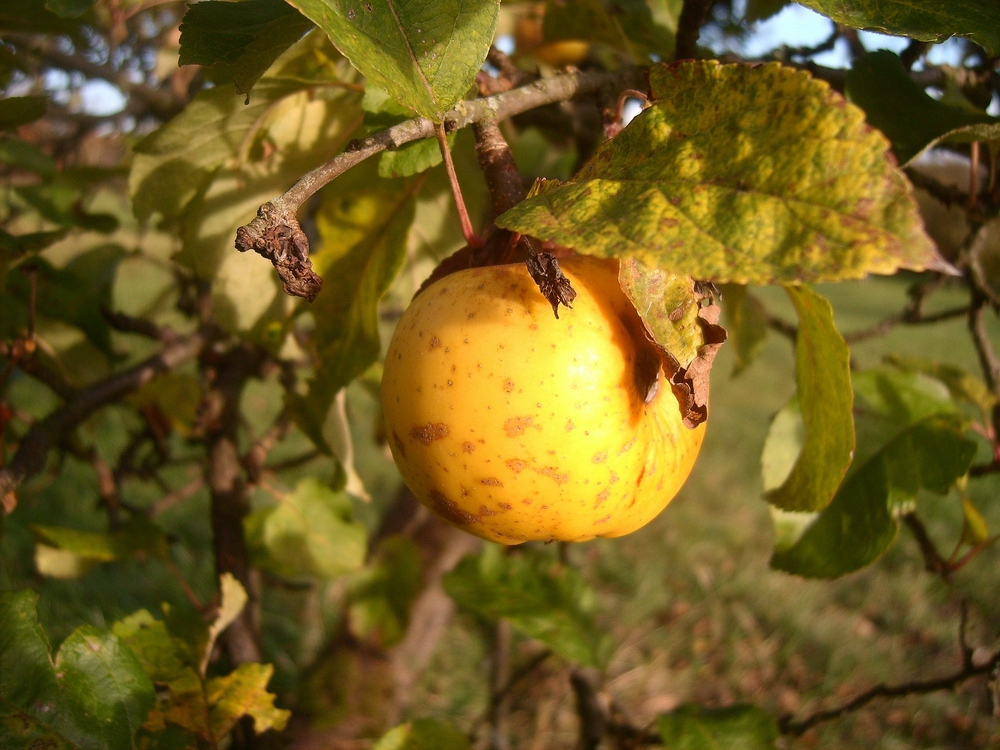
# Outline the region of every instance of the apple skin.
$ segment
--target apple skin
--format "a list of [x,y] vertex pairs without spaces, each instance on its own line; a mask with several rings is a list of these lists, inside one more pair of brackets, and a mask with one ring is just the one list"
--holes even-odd
[[572,309],[562,308],[557,320],[523,264],[468,269],[445,277],[417,295],[400,320],[388,350],[382,382],[382,400],[391,451],[401,475],[419,500],[442,518],[482,538],[508,545],[533,540],[579,541],[628,534],[652,520],[676,494],[692,469],[703,439],[705,424],[688,429],[637,314],[618,284],[618,260],[575,255],[559,262],[577,293]]

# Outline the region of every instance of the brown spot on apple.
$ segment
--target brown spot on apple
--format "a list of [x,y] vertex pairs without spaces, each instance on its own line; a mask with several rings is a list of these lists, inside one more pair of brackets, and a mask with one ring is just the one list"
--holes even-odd
[[515,384],[510,378],[506,378],[503,383],[503,390],[509,394],[513,392],[515,388]]
[[429,344],[429,350],[433,350],[439,346],[440,346],[440,339],[435,335],[431,337]]
[[480,479],[480,483],[487,486],[498,487],[503,487],[502,481],[495,477],[488,477],[481,480]]
[[416,440],[425,445],[429,445],[435,441],[447,437],[450,431],[448,425],[444,423],[427,423],[426,425],[413,427],[410,434]]
[[535,469],[536,473],[550,478],[558,484],[560,485],[568,481],[569,477],[568,473],[560,473],[553,467],[546,467],[541,469]]
[[610,488],[604,488],[596,497],[597,502],[594,504],[594,509],[598,508],[603,502],[607,500],[610,495]]
[[528,428],[532,426],[533,422],[530,416],[513,417],[506,420],[504,424],[504,429],[508,437],[512,438],[522,435]]
[[505,462],[508,467],[509,468],[516,473],[519,473],[528,467],[528,462],[524,460],[516,458],[510,458]]
[[601,451],[593,455],[592,462],[595,464],[600,464],[606,462],[608,455],[607,451]]
[[476,447],[472,442],[467,441],[462,444],[462,451],[465,453],[470,454],[475,451]]
[[431,490],[431,497],[433,508],[441,517],[450,522],[457,525],[467,525],[475,522],[477,518],[460,507],[438,490]]

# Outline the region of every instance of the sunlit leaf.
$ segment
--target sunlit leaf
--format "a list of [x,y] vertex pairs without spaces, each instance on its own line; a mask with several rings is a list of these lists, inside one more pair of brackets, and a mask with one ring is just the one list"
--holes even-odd
[[246,94],[280,55],[315,25],[282,0],[244,0],[238,3],[213,0],[189,5],[180,26],[180,65],[196,64],[206,66],[215,66],[216,71],[222,70],[232,75],[237,91]]
[[362,566],[367,549],[367,531],[363,525],[352,520],[351,503],[346,493],[333,491],[316,479],[308,479],[300,481],[294,492],[283,497],[276,507],[255,511],[247,520],[248,536],[261,550],[264,556],[261,563],[278,574],[294,578],[305,576],[329,579],[357,570]]
[[880,0],[874,3],[867,0],[801,0],[802,4],[830,17],[838,23],[857,28],[929,41],[940,42],[952,36],[966,36],[984,47],[993,55],[1000,54],[1000,6],[992,0],[949,0],[945,2],[913,2],[909,0]]
[[883,137],[865,125],[862,112],[810,75],[777,65],[720,65],[714,62],[686,62],[652,68],[649,84],[656,100],[613,139],[601,145],[586,166],[567,184],[552,180],[536,185],[535,194],[500,217],[497,224],[596,255],[634,257],[650,267],[718,282],[763,284],[857,278],[869,273],[892,273],[901,268],[944,268],[925,232],[908,182],[896,168]]
[[595,624],[591,615],[594,593],[575,570],[560,564],[548,555],[532,550],[525,550],[522,554],[505,555],[500,547],[491,544],[480,554],[465,557],[443,580],[444,589],[460,606],[488,620],[509,619],[516,629],[542,642],[569,661],[590,666],[602,666],[607,658],[605,637]]
[[336,393],[371,365],[379,356],[378,303],[404,262],[408,232],[413,221],[416,196],[421,184],[419,180],[382,180],[374,174],[374,163],[355,168],[324,190],[316,220],[321,242],[314,257],[314,267],[324,279],[323,289],[309,308],[317,324],[310,342],[316,364],[307,395],[290,394],[288,401],[297,424],[322,449],[330,451],[322,430]]
[[220,590],[220,601],[214,619],[209,626],[208,633],[208,639],[201,665],[201,673],[204,675],[211,652],[218,637],[240,616],[248,601],[249,597],[243,585],[231,573],[227,572],[219,576]]
[[779,486],[766,486],[766,499],[773,505],[784,510],[813,511],[826,507],[833,497],[851,460],[855,442],[852,414],[853,394],[851,384],[849,349],[834,324],[832,308],[825,299],[806,287],[787,286],[786,290],[799,316],[799,325],[796,343],[796,367],[797,399],[804,426],[804,439],[799,457]]
[[498,14],[499,0],[418,0],[411,2],[396,0],[292,0],[292,4],[327,33],[334,44],[373,84],[385,90],[401,104],[436,122],[468,92],[493,40]]
[[283,730],[291,714],[288,710],[275,708],[274,703],[275,696],[267,691],[267,685],[273,673],[273,666],[269,664],[244,663],[227,676],[211,679],[206,685],[205,692],[211,711],[210,717],[212,732],[216,738],[224,738],[244,715],[252,718],[255,733],[260,734],[270,729]]
[[37,620],[37,593],[22,590],[0,593],[0,662],[3,666],[3,677],[0,681],[0,737],[5,748],[38,747],[31,742],[54,740],[52,747],[70,747],[80,750],[128,750],[134,747],[133,739],[154,703],[153,684],[134,655],[114,634],[89,626],[80,626],[65,639],[53,661],[49,654],[49,643]]
[[42,575],[59,578],[67,578],[79,576],[98,564],[126,559],[142,555],[164,558],[168,555],[168,543],[165,535],[161,529],[141,516],[136,516],[122,529],[112,532],[89,532],[68,528],[49,526],[32,526],[33,530],[39,541],[36,551],[36,566]]
[[436,719],[417,719],[393,728],[375,743],[371,750],[470,750],[471,746],[467,736],[450,725]]
[[693,280],[689,277],[669,273],[647,267],[637,261],[629,259],[622,261],[618,277],[622,287],[635,307],[654,340],[674,357],[682,367],[687,367],[697,355],[699,349],[704,343],[704,336],[698,318],[700,296],[695,293]]
[[963,527],[960,542],[973,547],[986,543],[990,538],[988,522],[972,501],[963,493],[962,499],[963,509]]
[[906,164],[942,140],[965,142],[1000,139],[1000,119],[947,105],[933,98],[915,83],[904,68],[898,56],[886,50],[881,50],[864,55],[855,62],[846,79],[846,93],[850,100],[865,110],[867,122],[882,131],[891,141],[893,151],[901,164]]
[[753,705],[736,705],[719,708],[710,708],[695,704],[685,704],[657,718],[657,729],[665,746],[671,750],[772,750],[779,736],[778,722],[774,716]]

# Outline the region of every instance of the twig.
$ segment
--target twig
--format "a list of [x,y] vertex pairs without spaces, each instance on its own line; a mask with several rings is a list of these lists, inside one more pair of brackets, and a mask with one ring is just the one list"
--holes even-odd
[[71,400],[31,427],[21,442],[11,463],[0,468],[0,499],[12,492],[26,480],[43,469],[49,451],[93,412],[106,405],[113,403],[150,381],[158,374],[172,370],[193,359],[201,348],[203,341],[201,335],[192,335],[165,346],[160,352],[129,369],[111,376],[76,393]]
[[973,279],[969,278],[968,282],[972,288],[971,293],[972,298],[968,311],[968,326],[980,363],[986,385],[997,400],[992,410],[992,427],[994,439],[993,450],[994,462],[1000,461],[1000,414],[1000,359],[994,350],[985,326],[986,297],[976,285]]
[[790,323],[779,317],[767,313],[766,322],[768,327],[787,338],[793,343],[797,342],[798,328],[794,324]]
[[203,476],[199,476],[187,484],[165,495],[154,503],[149,510],[149,514],[153,517],[158,516],[195,494],[205,486],[205,481]]
[[474,722],[469,734],[474,738],[478,735],[479,729],[489,719],[493,704],[506,698],[517,684],[545,662],[552,654],[551,650],[546,649],[535,656],[515,671],[503,686],[492,694],[490,708]]
[[853,344],[882,336],[888,333],[898,325],[920,325],[937,323],[967,315],[969,309],[966,305],[961,307],[952,308],[928,315],[908,310],[898,315],[887,318],[868,328],[842,334],[847,344]]
[[[308,240],[299,225],[295,213],[308,198],[329,182],[366,159],[388,149],[394,149],[410,142],[435,136],[434,124],[425,118],[415,118],[351,143],[345,151],[303,176],[283,195],[261,206],[255,219],[237,230],[236,247],[241,251],[253,250],[273,263],[281,276],[287,293],[311,299],[318,293],[322,281],[311,269]],[[623,67],[611,73],[575,72],[540,80],[514,90],[470,101],[463,101],[445,115],[444,121],[449,131],[466,127],[485,120],[499,121],[541,106],[595,93],[606,87],[642,86],[642,68]]]
[[978,676],[989,674],[1000,665],[1000,652],[996,652],[987,661],[978,665],[971,664],[965,665],[955,673],[938,679],[925,681],[914,681],[893,685],[880,684],[838,707],[817,712],[799,721],[792,721],[790,716],[783,717],[779,722],[782,733],[787,735],[800,736],[817,724],[835,719],[861,708],[878,697],[900,697],[910,695],[923,694],[951,689],[968,680]]
[[951,569],[946,560],[937,549],[916,513],[904,513],[902,518],[914,535],[924,559],[925,570],[933,574],[942,576],[946,581],[950,580]]
[[249,604],[224,633],[225,643],[231,660],[236,664],[261,661],[262,654],[257,641],[256,605],[258,596],[251,574],[248,548],[243,526],[244,519],[248,512],[247,491],[238,452],[238,435],[241,396],[246,383],[260,371],[268,357],[263,351],[247,344],[239,344],[213,362],[202,362],[213,381],[203,403],[206,414],[206,451],[205,480],[210,492],[211,505],[210,516],[217,576],[229,572],[243,585],[249,598]]
[[574,669],[569,676],[576,700],[576,707],[580,722],[580,736],[579,747],[583,750],[596,750],[607,731],[608,716],[599,698],[597,690],[589,676],[579,669]]
[[162,328],[151,321],[143,318],[131,316],[121,312],[103,308],[102,315],[108,324],[117,331],[137,334],[153,340],[168,342],[177,339],[176,334],[168,328]]
[[460,221],[464,238],[469,246],[474,249],[482,248],[482,241],[476,234],[472,225],[457,176],[447,138],[445,124],[435,124],[435,134],[443,160]]
[[684,0],[683,8],[680,15],[676,34],[675,55],[675,60],[692,59],[697,59],[697,42],[700,35],[700,29],[707,19],[712,4],[711,0]]

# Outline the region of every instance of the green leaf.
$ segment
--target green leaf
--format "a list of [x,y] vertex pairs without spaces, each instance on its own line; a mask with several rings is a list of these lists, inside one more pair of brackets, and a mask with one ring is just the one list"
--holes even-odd
[[605,663],[607,641],[592,619],[594,594],[578,572],[562,565],[547,555],[533,550],[507,555],[498,546],[488,545],[481,554],[466,557],[443,580],[444,589],[461,607],[491,621],[506,617],[521,632],[542,642],[569,661],[584,665],[599,667]]
[[790,0],[748,0],[744,17],[747,22],[752,23],[765,20],[777,14],[790,4]]
[[279,100],[292,94],[295,87],[289,83],[270,82],[259,87],[253,101],[248,105],[228,87],[217,87],[202,91],[171,121],[151,133],[137,144],[129,178],[129,190],[135,216],[146,221],[155,211],[170,217],[179,216],[193,199],[204,191],[216,171],[230,160],[247,160],[245,141],[259,125],[263,116]]
[[537,184],[532,196],[497,219],[498,225],[595,255],[631,257],[669,272],[719,282],[763,284],[859,278],[869,273],[891,274],[900,268],[946,268],[926,235],[908,182],[896,168],[883,136],[864,125],[862,112],[810,75],[777,65],[720,65],[714,62],[686,62],[652,68],[649,85],[656,100],[613,139],[599,146],[594,156],[569,183],[552,180]]
[[125,645],[129,647],[151,679],[159,683],[168,683],[187,669],[178,650],[178,645],[170,634],[164,621],[155,619],[147,610],[140,610],[112,625],[112,631]]
[[934,361],[921,358],[890,355],[885,361],[904,371],[923,373],[943,383],[947,388],[953,399],[971,404],[980,410],[985,415],[989,413],[997,402],[996,397],[980,378],[951,363]]
[[656,343],[670,353],[682,367],[688,367],[705,341],[698,315],[700,296],[695,292],[693,280],[689,277],[648,268],[638,261],[628,259],[621,262],[619,273],[619,281],[623,290],[630,299]]
[[88,626],[79,627],[64,641],[53,663],[49,655],[49,643],[37,620],[37,594],[29,591],[0,592],[0,659],[4,676],[0,683],[0,738],[5,748],[36,747],[34,741],[53,740],[53,747],[72,747],[78,750],[123,750],[134,747],[134,737],[155,701],[153,685],[133,653],[113,634]]
[[441,122],[446,112],[465,96],[483,63],[495,33],[499,0],[418,0],[411,2],[396,0],[292,0],[292,4],[327,33],[334,44],[370,82],[386,91],[401,104],[434,121]]
[[945,2],[914,2],[910,0],[884,0],[874,3],[869,0],[801,0],[802,4],[831,18],[838,23],[853,27],[882,33],[909,37],[924,41],[940,42],[952,36],[965,36],[983,46],[992,55],[1000,54],[1000,6],[992,0],[949,0]]
[[855,61],[846,81],[846,93],[851,101],[864,109],[868,123],[882,131],[892,143],[892,150],[901,165],[905,165],[942,140],[966,142],[1000,139],[1000,119],[947,105],[929,96],[908,74],[898,56],[885,49],[864,55]]
[[246,94],[282,53],[315,25],[282,0],[243,0],[239,3],[212,1],[189,5],[180,26],[180,65],[196,64],[215,67],[231,74],[238,93]]
[[[442,163],[443,159],[437,139],[431,138],[416,141],[406,144],[397,149],[383,152],[379,158],[378,175],[384,178],[406,177],[418,174]],[[415,116],[415,112],[398,104],[383,90],[373,86],[367,86],[362,104],[365,114],[364,124],[359,135],[363,137],[391,127]],[[448,146],[453,149],[458,133],[447,134]]]
[[10,166],[29,170],[44,178],[51,178],[55,176],[57,169],[55,162],[37,147],[18,138],[2,138],[0,142],[0,162]]
[[834,323],[832,308],[825,299],[806,287],[785,286],[800,320],[796,345],[796,365],[797,399],[804,426],[804,438],[801,451],[789,473],[779,486],[767,485],[765,496],[769,503],[784,510],[813,511],[822,509],[830,503],[850,463],[855,444],[852,411],[853,396],[850,371],[850,352]]
[[165,559],[168,555],[168,542],[162,530],[144,517],[137,515],[122,529],[114,532],[87,532],[69,528],[48,526],[31,526],[39,542],[36,551],[36,566],[42,575],[58,578],[76,577],[98,564],[126,559],[142,554]]
[[48,105],[48,97],[40,96],[24,96],[20,97],[10,97],[0,100],[0,130],[8,130],[37,120],[44,116]]
[[720,288],[726,325],[734,351],[733,378],[743,372],[757,356],[766,339],[768,327],[766,310],[758,298],[751,294],[745,285],[728,284]]
[[240,616],[248,601],[249,597],[242,584],[231,573],[227,572],[220,575],[220,602],[213,622],[209,625],[207,643],[205,647],[200,667],[200,673],[204,675],[217,638]]
[[78,17],[91,10],[96,0],[45,0],[45,7],[61,17],[68,18]]
[[38,0],[4,0],[0,5],[0,27],[6,32],[17,32],[35,34],[67,35],[78,41],[82,41],[82,24],[78,21],[62,17],[52,12]]
[[876,370],[854,374],[857,450],[847,477],[829,506],[819,513],[797,513],[773,509],[777,538],[771,564],[778,569],[808,577],[833,578],[858,569],[877,559],[894,541],[898,528],[895,515],[911,506],[918,489],[944,494],[968,470],[976,451],[976,443],[964,437],[965,421],[942,385],[922,375]]
[[708,708],[695,704],[685,704],[657,718],[657,729],[665,746],[671,750],[772,750],[779,736],[779,729],[775,717],[753,705],[736,705],[720,708]]
[[412,540],[398,535],[380,542],[376,557],[368,566],[356,575],[351,584],[349,615],[352,632],[357,636],[377,643],[380,648],[390,648],[405,636],[409,618],[410,607],[420,589],[422,580],[422,561],[418,547]]
[[[202,93],[179,115],[140,143],[129,180],[137,216],[147,219],[154,210],[181,221],[184,245],[176,260],[204,279],[211,280],[216,319],[228,330],[243,332],[263,329],[267,322],[286,320],[290,303],[282,296],[274,269],[252,253],[237,253],[232,249],[236,228],[252,219],[258,207],[283,192],[295,179],[337,151],[360,122],[356,93],[339,87],[318,87],[310,91],[293,82],[264,78],[255,88],[253,100],[247,107],[232,90],[221,86]],[[300,48],[303,56],[315,51],[307,45]]]
[[371,750],[470,750],[471,746],[467,736],[450,725],[435,719],[425,718],[411,721],[393,728],[375,743]]
[[213,734],[218,740],[228,735],[238,720],[247,715],[253,719],[255,733],[260,734],[270,729],[283,730],[292,712],[274,707],[275,696],[265,690],[273,672],[273,666],[269,664],[243,663],[229,675],[208,680],[205,690],[208,702],[211,707],[210,720]]
[[351,504],[347,494],[334,492],[318,480],[310,478],[300,481],[294,492],[281,498],[280,504],[276,507],[255,511],[247,520],[248,536],[264,554],[263,564],[280,575],[295,578],[306,576],[329,579],[360,569],[364,562],[367,549],[367,533],[364,526],[352,520]]
[[306,395],[289,394],[287,399],[296,423],[324,452],[331,450],[322,430],[336,393],[368,368],[379,357],[378,303],[401,267],[405,256],[407,237],[414,215],[416,197],[421,180],[383,180],[374,175],[374,164],[365,164],[355,168],[323,190],[316,223],[322,244],[313,256],[314,268],[324,279],[323,289],[309,308],[316,322],[310,345],[317,364]]

